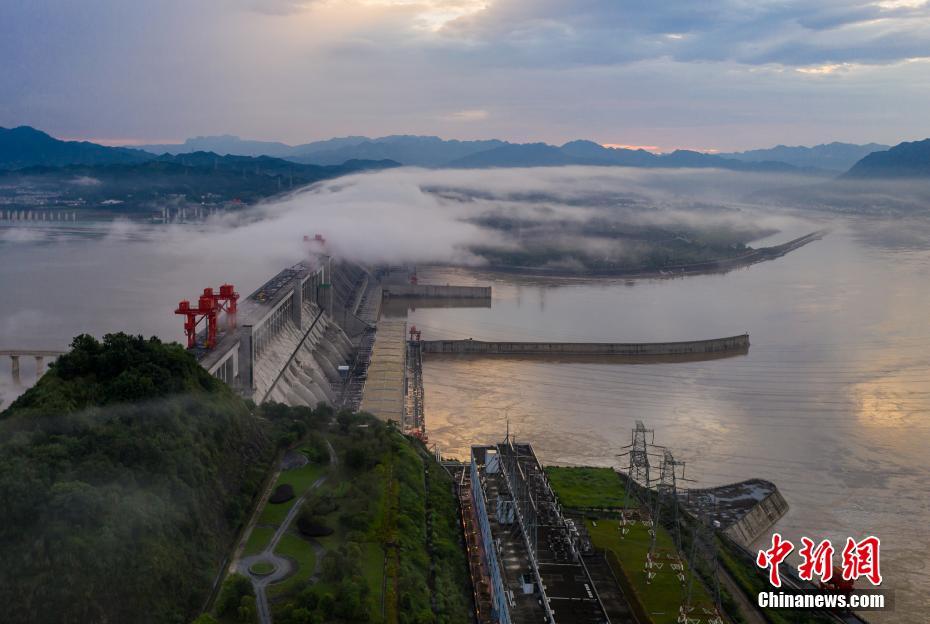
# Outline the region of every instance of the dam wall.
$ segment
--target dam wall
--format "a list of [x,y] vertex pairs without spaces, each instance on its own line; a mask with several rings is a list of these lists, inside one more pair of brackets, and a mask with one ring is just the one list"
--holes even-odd
[[584,356],[606,355],[615,356],[658,356],[736,352],[745,352],[749,347],[749,334],[743,334],[724,338],[679,342],[649,343],[550,342],[491,342],[472,340],[422,340],[423,353],[434,354],[521,355],[561,355]]
[[369,326],[354,314],[361,304],[369,281],[364,267],[342,263],[338,265],[325,256],[313,262],[300,263],[283,270],[240,303],[238,327],[220,331],[215,349],[195,348],[195,355],[208,372],[236,388],[245,396],[257,402],[273,400],[294,405],[315,406],[318,402],[335,403],[341,382],[339,367],[350,363],[357,346],[349,336],[340,321],[345,320],[353,332]]
[[338,322],[348,336],[353,338],[353,342],[374,324],[378,316],[372,316],[372,306],[380,303],[380,290],[376,281],[365,268],[353,263],[340,262],[333,267],[330,295],[333,301],[329,311],[330,316]]
[[491,299],[491,287],[418,284],[402,283],[404,284],[384,284],[383,289],[384,297],[402,297],[468,299]]

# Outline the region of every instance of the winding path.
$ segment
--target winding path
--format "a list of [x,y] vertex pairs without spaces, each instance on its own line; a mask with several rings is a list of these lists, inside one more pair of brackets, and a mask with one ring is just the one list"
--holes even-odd
[[[268,602],[266,589],[270,585],[285,579],[295,571],[291,560],[274,553],[279,542],[299,513],[303,503],[311,492],[323,484],[329,475],[323,475],[316,480],[295,502],[262,552],[255,555],[243,557],[238,561],[237,568],[239,572],[247,576],[251,581],[255,592],[257,613],[261,624],[272,624],[272,618]],[[254,564],[263,562],[271,565],[275,568],[271,574],[261,575],[252,573],[250,569]],[[326,549],[314,539],[311,544],[315,551],[315,565],[318,570],[320,561]],[[337,454],[328,439],[327,444],[330,457],[330,466],[334,467],[338,462]]]

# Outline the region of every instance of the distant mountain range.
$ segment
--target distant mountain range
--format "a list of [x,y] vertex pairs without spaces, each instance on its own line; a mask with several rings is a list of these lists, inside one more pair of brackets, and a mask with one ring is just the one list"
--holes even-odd
[[186,140],[183,144],[139,146],[146,151],[175,154],[203,150],[226,154],[258,155],[265,154],[308,164],[329,165],[341,163],[350,159],[378,160],[389,159],[411,166],[476,168],[552,166],[576,164],[645,167],[714,167],[737,170],[815,172],[815,165],[793,166],[779,162],[761,160],[745,161],[696,152],[678,151],[664,156],[641,150],[606,148],[592,141],[573,141],[559,147],[542,143],[517,144],[494,139],[469,141],[446,140],[433,136],[396,135],[378,138],[351,136],[293,146],[281,143],[244,140],[230,135],[199,137]]
[[817,172],[813,170],[804,170],[781,162],[744,162],[688,150],[677,150],[668,154],[656,154],[640,149],[608,148],[594,142],[581,140],[570,142],[560,147],[540,143],[528,144],[506,144],[489,150],[476,153],[451,161],[448,166],[468,168],[553,166],[564,165],[583,165],[667,168],[716,168],[745,171],[769,171],[803,173]]
[[203,205],[247,204],[319,181],[368,170],[401,166],[398,162],[387,160],[351,160],[333,165],[312,165],[266,156],[221,155],[202,151],[175,155],[165,154],[158,156],[144,151],[102,146],[84,142],[60,141],[32,128],[22,127],[9,130],[0,128],[0,196],[5,206],[15,209],[44,207],[53,210],[64,207],[123,212],[149,212],[164,202]]
[[751,162],[777,161],[801,168],[814,168],[840,172],[844,172],[870,153],[878,151],[886,150],[891,146],[874,143],[861,145],[837,142],[822,144],[811,147],[779,145],[772,148],[730,153],[717,153],[722,158]]
[[307,164],[332,165],[352,159],[379,160],[384,159],[395,160],[409,166],[442,167],[457,159],[471,154],[488,150],[508,144],[500,140],[470,141],[444,140],[434,136],[395,135],[378,138],[354,136],[336,138],[293,146],[282,143],[246,140],[230,135],[188,138],[183,144],[144,145],[139,148],[154,153],[166,153],[177,154],[198,151],[210,151],[222,154],[232,154],[256,156],[266,155],[289,159]]
[[62,141],[54,138],[43,132],[27,126],[22,126],[11,129],[0,128],[0,169],[17,169],[38,165],[47,166],[121,164],[139,163],[152,159],[153,155],[137,149],[117,148],[100,145],[84,141]]
[[919,141],[902,143],[885,151],[881,151],[869,154],[854,165],[843,177],[855,179],[873,178],[930,178],[930,138]]
[[231,135],[194,137],[181,144],[148,145],[138,149],[108,147],[86,142],[60,141],[28,126],[11,129],[0,128],[0,169],[16,169],[32,166],[135,164],[195,153],[244,157],[263,157],[307,165],[334,166],[353,161],[383,161],[407,166],[473,168],[587,165],[659,168],[716,168],[741,171],[798,173],[826,176],[849,170],[848,176],[927,176],[926,161],[922,160],[923,142],[902,144],[894,148],[874,143],[863,145],[835,143],[810,147],[786,146],[724,154],[711,154],[686,150],[658,154],[640,149],[607,148],[593,141],[577,140],[558,146],[541,143],[518,144],[494,139],[470,141],[446,140],[433,136],[398,135],[376,138],[349,136],[292,146],[279,142],[245,140]]
[[378,138],[350,136],[292,146],[283,143],[246,140],[232,135],[194,137],[180,144],[143,145],[139,148],[150,152],[175,154],[197,151],[211,151],[222,154],[268,155],[304,163],[325,165],[338,164],[349,159],[394,160],[405,165],[427,167],[461,167],[468,168],[548,166],[584,164],[642,167],[712,167],[745,171],[778,171],[828,174],[844,172],[870,152],[888,149],[886,145],[872,143],[864,145],[834,143],[809,147],[780,145],[773,148],[729,153],[709,154],[681,149],[666,155],[646,151],[605,147],[592,141],[578,140],[557,146],[540,143],[517,144],[494,139],[471,141],[444,140],[434,136],[395,135]]

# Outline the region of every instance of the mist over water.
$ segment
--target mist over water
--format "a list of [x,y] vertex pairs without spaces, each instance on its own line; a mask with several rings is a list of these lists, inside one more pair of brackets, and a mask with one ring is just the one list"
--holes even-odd
[[[778,484],[792,509],[777,527],[792,538],[878,535],[883,540],[882,563],[887,585],[896,589],[896,612],[876,621],[922,622],[928,583],[930,471],[924,461],[930,438],[930,242],[930,221],[924,213],[892,218],[805,212],[770,198],[753,201],[759,192],[811,184],[803,179],[706,171],[671,172],[572,167],[528,170],[454,171],[397,170],[336,179],[243,213],[196,224],[154,225],[142,222],[0,223],[0,347],[64,349],[75,334],[126,331],[180,341],[183,323],[172,313],[179,299],[196,297],[202,288],[232,281],[243,296],[306,253],[301,237],[322,233],[335,254],[364,262],[420,263],[421,281],[492,284],[495,293],[491,309],[417,309],[408,315],[427,338],[632,341],[689,340],[749,332],[752,345],[747,356],[702,362],[640,364],[574,363],[495,359],[426,359],[425,380],[428,435],[447,453],[464,457],[470,444],[500,439],[509,417],[512,432],[533,442],[546,462],[612,465],[637,418],[656,430],[656,440],[687,462],[686,475],[701,486],[754,477],[768,478]],[[669,279],[531,279],[483,272],[473,245],[511,244],[473,221],[476,216],[516,214],[543,223],[548,219],[587,219],[608,211],[648,223],[680,223],[776,233],[751,245],[775,244],[827,226],[831,234],[782,258],[725,274]],[[0,392],[10,397],[8,359],[0,362]],[[425,269],[426,263],[461,263],[469,269]],[[31,361],[23,361],[23,381],[32,382]]]

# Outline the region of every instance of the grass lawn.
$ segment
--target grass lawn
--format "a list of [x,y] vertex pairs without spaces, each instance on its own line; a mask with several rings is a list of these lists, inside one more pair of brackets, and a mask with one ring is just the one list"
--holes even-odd
[[285,484],[289,484],[293,486],[296,496],[300,496],[304,492],[321,476],[324,471],[325,467],[320,465],[312,464],[307,464],[302,467],[282,472],[276,482],[275,487]]
[[[687,592],[667,563],[658,571],[655,578],[647,585],[644,567],[645,558],[649,549],[650,538],[647,527],[637,524],[630,527],[630,531],[622,540],[618,529],[620,521],[612,519],[599,519],[593,522],[589,518],[586,523],[593,545],[597,548],[614,551],[627,576],[634,586],[643,605],[655,624],[676,624],[678,617],[678,610]],[[659,548],[675,551],[673,541],[666,531],[660,530],[657,540]],[[694,589],[698,602],[713,604],[703,585],[696,579]]]
[[274,529],[268,527],[256,526],[253,529],[246,543],[243,554],[246,556],[257,554],[263,551],[265,547],[270,541],[274,533]]
[[564,507],[573,508],[615,508],[622,507],[624,503],[625,489],[618,475],[611,468],[577,467],[550,467],[545,468],[549,480]]
[[249,569],[253,574],[262,575],[266,575],[270,574],[275,571],[275,566],[267,562],[261,561],[255,563],[251,565]]
[[308,464],[302,467],[282,472],[275,484],[274,489],[283,484],[290,484],[294,488],[295,498],[284,503],[277,504],[267,503],[258,520],[258,524],[272,525],[279,526],[297,500],[324,472],[324,466]]
[[285,580],[270,587],[269,594],[274,595],[287,592],[293,589],[299,590],[306,586],[315,569],[316,563],[316,554],[311,544],[297,535],[290,533],[284,533],[275,551],[279,555],[288,557],[297,562],[298,568],[296,572]]

